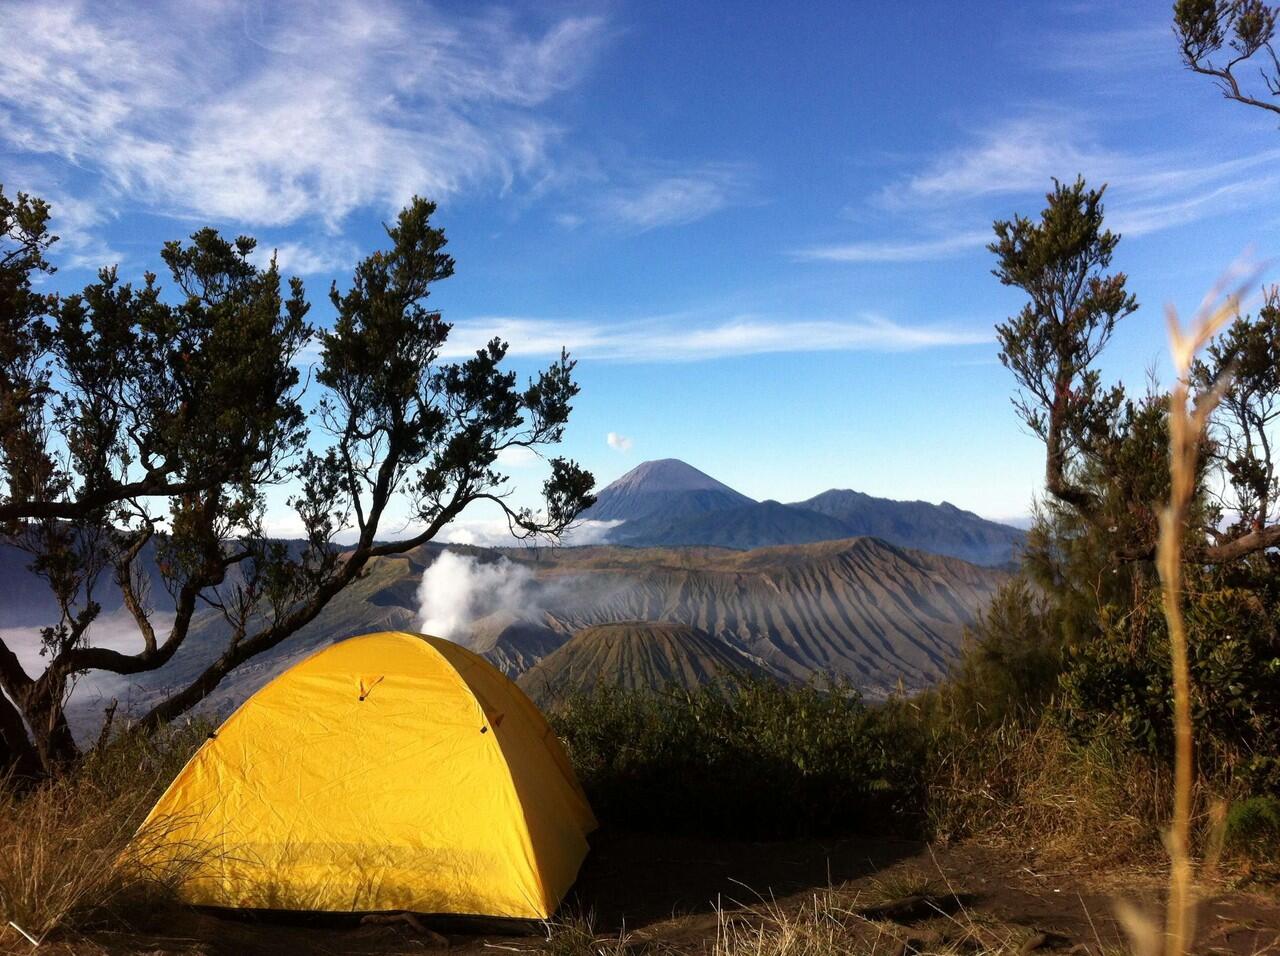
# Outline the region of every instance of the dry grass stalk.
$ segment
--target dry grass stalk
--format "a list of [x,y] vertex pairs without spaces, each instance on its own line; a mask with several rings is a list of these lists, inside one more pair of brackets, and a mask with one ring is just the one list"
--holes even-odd
[[[1164,951],[1170,956],[1185,956],[1194,936],[1195,876],[1190,847],[1191,819],[1194,783],[1194,731],[1191,714],[1191,687],[1185,626],[1181,605],[1185,527],[1195,494],[1199,455],[1208,421],[1227,386],[1227,375],[1189,406],[1189,376],[1195,356],[1239,311],[1239,295],[1210,296],[1190,328],[1184,331],[1174,309],[1168,311],[1169,335],[1177,380],[1170,397],[1169,424],[1171,492],[1169,504],[1161,514],[1157,556],[1165,615],[1168,623],[1174,690],[1175,753],[1174,816],[1166,839],[1171,862]],[[1153,945],[1151,929],[1129,912],[1128,919],[1136,944],[1147,953]]]

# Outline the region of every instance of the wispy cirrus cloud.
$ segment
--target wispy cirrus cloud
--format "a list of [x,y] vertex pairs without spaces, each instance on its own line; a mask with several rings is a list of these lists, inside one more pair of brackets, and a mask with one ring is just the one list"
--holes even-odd
[[1171,27],[1162,19],[1156,22],[1091,30],[1051,33],[1029,47],[1027,55],[1037,66],[1067,72],[1110,73],[1143,71],[1148,73],[1169,62],[1171,57]]
[[872,314],[849,320],[793,320],[744,315],[710,323],[665,319],[605,323],[516,317],[491,317],[456,321],[443,355],[454,358],[470,355],[495,336],[511,342],[511,354],[525,356],[555,356],[565,347],[576,357],[619,362],[692,362],[750,355],[811,352],[904,351],[989,343],[992,333],[944,325],[906,325]]
[[224,6],[167,2],[131,7],[125,17],[113,5],[47,1],[7,4],[0,28],[0,144],[20,153],[54,157],[100,176],[103,202],[127,200],[166,214],[274,226],[314,217],[333,230],[357,207],[394,208],[416,192],[442,198],[483,183],[502,188],[543,168],[561,130],[543,109],[554,96],[574,85],[591,62],[605,32],[600,17],[567,16],[538,31],[522,30],[507,13],[447,16],[429,7],[382,0]]
[[274,255],[281,274],[303,276],[322,275],[329,276],[335,273],[348,271],[360,257],[360,251],[352,242],[325,240],[303,242],[287,241],[276,243],[260,241],[251,258],[264,267]]
[[989,233],[972,225],[1008,214],[1008,197],[1041,198],[1056,177],[1067,181],[1082,173],[1091,184],[1108,184],[1108,219],[1114,229],[1131,236],[1145,235],[1247,207],[1273,195],[1280,184],[1280,147],[1216,162],[1205,162],[1199,150],[1139,153],[1102,146],[1083,117],[1027,116],[988,127],[879,190],[868,199],[873,207],[901,218],[909,214],[927,230],[916,236],[875,238],[810,246],[792,251],[795,258],[854,263],[910,262],[943,259],[977,251],[991,239]]
[[1056,117],[1018,119],[985,129],[966,144],[942,153],[921,170],[885,188],[877,198],[880,203],[893,209],[977,200],[987,197],[1046,192],[1053,176],[1067,180],[1079,173],[1095,183],[1108,183],[1116,212],[1190,198],[1199,191],[1232,184],[1264,190],[1280,155],[1280,147],[1218,162],[1204,162],[1202,151],[1136,153],[1107,147],[1092,137],[1084,120]]
[[663,170],[647,170],[636,173],[631,184],[609,188],[595,205],[597,218],[625,229],[643,232],[660,227],[687,224],[704,218],[742,199],[747,191],[750,174],[747,168],[738,164],[705,164],[681,171]]
[[886,263],[934,260],[958,255],[983,246],[991,240],[988,232],[968,231],[935,238],[896,240],[873,240],[812,247],[796,250],[792,256],[804,260],[867,263]]

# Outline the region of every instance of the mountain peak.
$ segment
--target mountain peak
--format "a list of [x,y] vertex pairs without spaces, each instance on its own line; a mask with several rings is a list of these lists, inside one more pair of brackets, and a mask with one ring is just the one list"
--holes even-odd
[[642,462],[607,487],[605,491],[625,488],[667,492],[709,490],[738,494],[734,490],[680,459],[666,458]]
[[596,504],[583,515],[588,519],[633,521],[656,514],[692,515],[752,503],[751,499],[679,459],[669,458],[643,462],[603,489],[598,495]]

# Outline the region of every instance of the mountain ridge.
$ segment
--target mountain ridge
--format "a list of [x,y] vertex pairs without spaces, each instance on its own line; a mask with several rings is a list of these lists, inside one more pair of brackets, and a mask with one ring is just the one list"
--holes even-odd
[[581,516],[585,519],[618,522],[604,533],[606,543],[636,547],[689,547],[703,545],[747,550],[775,545],[800,544],[862,536],[877,537],[891,544],[933,552],[989,566],[1007,565],[1017,559],[1025,540],[1025,531],[980,517],[949,502],[903,501],[881,498],[850,489],[829,489],[801,502],[784,503],[771,499],[755,501],[679,459],[662,459],[640,463],[601,491],[595,505]]

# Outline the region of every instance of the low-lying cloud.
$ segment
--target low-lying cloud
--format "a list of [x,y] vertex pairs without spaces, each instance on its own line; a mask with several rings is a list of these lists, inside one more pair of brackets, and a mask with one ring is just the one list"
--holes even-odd
[[[505,519],[456,520],[444,528],[437,539],[442,543],[494,548],[502,548],[548,546],[546,538],[526,539],[513,536],[510,526]],[[584,519],[574,522],[560,537],[557,543],[562,546],[583,546],[605,543],[612,529],[623,523],[619,520],[604,521]]]
[[[102,671],[91,671],[76,677],[67,705],[68,720],[77,739],[83,742],[94,734],[101,725],[103,712],[114,698],[120,701],[122,713],[127,711],[132,684],[135,678]],[[122,609],[101,616],[90,626],[87,636],[88,646],[108,648],[127,654],[138,653],[143,649],[143,641],[135,621],[129,613]],[[47,656],[42,655],[39,628],[11,628],[0,628],[0,641],[13,651],[24,671],[33,678],[42,673],[49,663]],[[154,611],[151,620],[158,634],[165,635],[173,623],[173,614]]]

